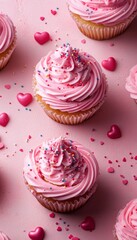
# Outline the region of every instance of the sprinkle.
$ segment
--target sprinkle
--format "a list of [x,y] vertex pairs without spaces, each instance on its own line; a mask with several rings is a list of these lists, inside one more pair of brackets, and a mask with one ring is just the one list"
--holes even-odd
[[41,16],[40,19],[42,21],[46,20],[45,19],[45,17]]
[[21,152],[25,151],[23,149],[19,149],[20,153]]
[[59,225],[57,228],[57,231],[62,231],[62,229]]
[[55,213],[53,212],[48,215],[52,218],[55,218]]
[[122,180],[122,182],[125,186],[126,185],[128,184],[128,180]]
[[82,38],[81,43],[85,44],[87,42],[85,41],[87,40],[83,39]]
[[108,173],[114,173],[115,171],[116,170],[112,167],[110,167],[107,169]]

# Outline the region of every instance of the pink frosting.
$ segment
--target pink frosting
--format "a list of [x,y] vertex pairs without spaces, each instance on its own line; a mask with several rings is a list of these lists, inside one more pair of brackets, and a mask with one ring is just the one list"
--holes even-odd
[[135,0],[67,0],[67,2],[69,6],[70,11],[76,14],[81,15],[79,16],[85,20],[91,21],[98,24],[108,25],[109,26],[117,24],[124,21],[125,20],[129,17],[130,17],[133,12],[137,11],[137,1]]
[[131,69],[129,75],[126,80],[126,82],[125,86],[126,90],[130,93],[130,97],[136,100],[137,100],[137,65],[136,65],[132,68]]
[[75,197],[81,196],[90,190],[94,192],[97,178],[99,170],[98,168],[98,164],[93,154],[81,145],[73,141],[61,137],[56,139],[45,142],[41,145],[37,147],[34,151],[30,151],[29,155],[25,158],[24,172],[24,176],[29,186],[33,188],[35,192],[43,194],[45,197],[52,198],[58,200],[66,200]]
[[90,109],[98,104],[98,102],[102,101],[106,92],[106,82],[100,66],[98,62],[91,56],[86,53],[81,52],[77,49],[70,47],[70,45],[64,45],[61,47],[57,48],[54,52],[50,52],[47,56],[43,57],[37,65],[35,77],[36,81],[36,93],[40,95],[45,102],[50,105],[50,107],[54,109],[58,109],[64,112],[68,112],[73,113],[73,112],[89,110]]
[[118,217],[117,222],[115,226],[116,234],[118,238],[118,240],[136,240],[137,238],[137,199],[133,199],[135,200],[132,200],[126,205],[124,209],[122,209]]
[[12,21],[10,19],[7,15],[1,14],[0,15],[0,53],[2,53],[10,46],[14,39],[15,35],[15,28]]
[[2,232],[0,230],[0,240],[11,240],[6,236],[8,235],[6,235]]

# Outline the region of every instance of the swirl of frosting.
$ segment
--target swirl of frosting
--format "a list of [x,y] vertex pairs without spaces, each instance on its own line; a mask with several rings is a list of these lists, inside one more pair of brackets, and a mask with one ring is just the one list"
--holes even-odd
[[77,49],[70,47],[70,45],[64,45],[61,47],[57,48],[54,52],[50,52],[46,57],[42,58],[36,67],[36,74],[35,74],[37,94],[39,94],[46,103],[50,105],[54,109],[58,109],[64,112],[73,112],[89,110],[90,108],[95,106],[99,101],[103,100],[106,92],[106,82],[100,66],[94,58],[86,53],[82,53]]
[[64,200],[75,197],[81,196],[89,190],[93,192],[95,191],[95,185],[99,171],[97,162],[94,156],[86,149],[81,145],[77,143],[66,138],[58,138],[44,143],[40,146],[37,147],[34,151],[30,151],[29,155],[26,158],[24,168],[24,176],[29,185],[38,193],[44,194],[44,196],[53,198],[59,200]]
[[126,205],[124,209],[120,210],[122,211],[120,212],[115,226],[116,234],[118,238],[118,240],[136,240],[137,238],[137,199],[133,199],[135,200],[132,200]]
[[13,24],[13,23],[8,16],[4,14],[0,14],[0,53],[2,53],[6,50],[8,49],[8,48],[12,43],[14,39],[15,35],[15,28]]
[[126,90],[130,93],[130,97],[136,100],[137,100],[137,65],[135,65],[135,66],[131,68],[129,75],[126,80],[126,82],[125,86]]
[[0,230],[0,240],[11,240],[6,236],[8,235],[6,235],[2,232]]
[[84,19],[84,20],[91,21],[97,24],[101,24],[109,26],[117,24],[122,22],[128,18],[136,11],[137,11],[137,1],[135,0],[67,0],[68,6],[69,6],[69,10],[73,13],[80,15],[80,17]]

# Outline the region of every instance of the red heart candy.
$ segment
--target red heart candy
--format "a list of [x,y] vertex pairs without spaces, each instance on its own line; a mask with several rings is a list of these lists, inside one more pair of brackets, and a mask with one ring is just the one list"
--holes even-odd
[[88,217],[87,216],[83,222],[82,222],[80,226],[82,227],[80,228],[84,228],[82,229],[92,231],[95,229],[95,223],[93,218],[89,216]]
[[114,71],[116,69],[116,65],[117,65],[116,61],[113,57],[109,57],[107,60],[103,60],[102,62],[102,66],[106,69],[110,71]]
[[28,236],[31,238],[29,239],[36,240],[43,240],[45,235],[45,233],[42,227],[37,227],[34,231],[30,231],[28,234]]
[[112,139],[120,138],[121,137],[121,133],[120,128],[116,125],[112,125],[110,129],[107,134],[108,137]]
[[54,15],[58,14],[57,13],[57,11],[55,10],[51,10],[51,13]]
[[0,125],[4,127],[8,124],[9,120],[9,117],[7,113],[1,113],[0,116]]
[[17,98],[21,105],[22,104],[24,106],[25,106],[29,105],[32,101],[32,99],[33,99],[31,94],[29,93],[24,93],[26,94],[20,93],[18,93],[17,96]]
[[36,32],[34,35],[35,40],[40,44],[42,45],[50,40],[50,36],[48,32],[44,32],[40,33],[41,32]]

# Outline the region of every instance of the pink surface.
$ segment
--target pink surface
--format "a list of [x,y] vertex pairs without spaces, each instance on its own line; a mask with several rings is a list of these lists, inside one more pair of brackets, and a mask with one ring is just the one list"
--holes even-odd
[[[12,6],[10,0],[2,1],[1,2],[1,11],[8,14],[16,25],[18,38],[17,43],[17,47],[8,65],[0,73],[0,114],[4,112],[8,114],[10,119],[6,127],[0,126],[0,230],[6,233],[12,240],[19,239],[25,240],[29,239],[28,233],[40,226],[45,230],[45,239],[56,240],[61,240],[68,239],[72,235],[82,240],[88,239],[104,240],[108,239],[113,240],[113,229],[118,211],[130,200],[136,197],[137,175],[137,132],[137,107],[135,103],[129,96],[125,89],[125,80],[129,73],[131,67],[137,64],[136,45],[137,33],[136,29],[137,21],[137,17],[126,32],[117,38],[106,41],[99,42],[87,38],[80,33],[69,14],[65,1],[57,0],[43,1],[12,0]],[[77,126],[69,126],[58,124],[47,117],[37,102],[34,100],[26,107],[19,103],[17,96],[18,93],[29,93],[33,94],[32,83],[32,79],[34,68],[39,59],[57,46],[69,42],[73,47],[77,47],[92,54],[100,63],[104,60],[114,56],[117,62],[117,66],[115,71],[104,70],[108,80],[109,87],[107,100],[100,110],[89,120]],[[100,167],[100,176],[98,188],[93,198],[83,207],[74,213],[68,214],[57,214],[53,217],[50,216],[51,212],[40,205],[27,189],[24,183],[22,172],[23,170],[24,158],[30,149],[40,144],[43,140],[61,136],[66,136],[71,139],[76,140],[94,152]],[[91,232],[84,230],[78,226],[90,215],[95,221],[95,230]],[[34,38],[35,32],[48,32],[52,39],[41,46]],[[113,140],[106,135],[113,124],[118,125],[121,131],[122,136]]]

